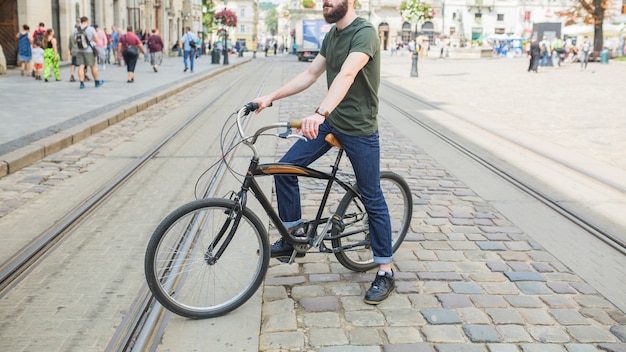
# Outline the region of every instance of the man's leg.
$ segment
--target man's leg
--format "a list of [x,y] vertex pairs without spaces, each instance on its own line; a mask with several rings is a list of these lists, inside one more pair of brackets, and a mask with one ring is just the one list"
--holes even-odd
[[188,61],[187,63],[189,53],[191,52],[189,51],[184,51],[183,55],[184,61],[184,71],[186,72],[188,69]]

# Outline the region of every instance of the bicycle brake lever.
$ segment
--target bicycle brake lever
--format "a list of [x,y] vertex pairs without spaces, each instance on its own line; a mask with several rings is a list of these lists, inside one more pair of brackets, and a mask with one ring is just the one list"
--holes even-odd
[[286,138],[295,138],[300,139],[305,141],[305,142],[309,140],[305,137],[301,135],[295,134],[290,134],[285,137]]

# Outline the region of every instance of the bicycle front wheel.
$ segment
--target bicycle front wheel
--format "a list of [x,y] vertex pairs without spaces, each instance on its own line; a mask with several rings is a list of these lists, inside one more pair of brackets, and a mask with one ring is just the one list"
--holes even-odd
[[[339,234],[333,232],[332,246],[336,257],[343,266],[353,271],[362,272],[378,267],[373,260],[373,254],[371,249],[368,217],[361,199],[354,192],[348,192],[341,201],[337,209],[337,214],[341,219],[344,230]],[[381,187],[389,212],[392,230],[392,247],[394,254],[404,239],[409,228],[412,215],[412,197],[410,189],[406,182],[400,175],[390,172],[381,172]]]
[[240,210],[234,201],[226,199],[201,199],[182,206],[166,217],[156,229],[148,244],[145,260],[145,273],[148,285],[155,298],[167,309],[176,314],[191,318],[208,318],[223,315],[241,306],[256,292],[266,273],[269,263],[269,245],[266,231],[260,219],[248,209],[244,210],[233,236],[229,236],[234,225],[234,220]]

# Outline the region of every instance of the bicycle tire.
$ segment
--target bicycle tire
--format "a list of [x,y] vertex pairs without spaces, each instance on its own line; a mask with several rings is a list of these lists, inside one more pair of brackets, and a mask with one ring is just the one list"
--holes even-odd
[[[244,210],[235,234],[220,258],[213,262],[215,252],[209,250],[210,244],[227,222],[237,205],[233,200],[212,198],[198,200],[185,204],[168,215],[156,228],[148,244],[145,259],[145,274],[148,285],[156,300],[169,311],[188,318],[201,319],[223,315],[241,306],[254,295],[264,278],[268,268],[270,255],[267,232],[258,216],[248,209]],[[223,237],[216,247],[220,247],[233,225],[231,220]]]
[[[332,232],[333,238],[331,242],[334,250],[343,246],[355,245],[355,248],[335,252],[336,259],[347,269],[358,272],[363,272],[374,268],[379,265],[373,261],[373,254],[370,247],[369,230],[365,208],[359,196],[350,190],[342,199],[337,209],[337,214],[340,218],[344,227],[342,233],[355,233],[345,237],[334,237],[339,235],[334,228]],[[412,216],[413,203],[410,188],[402,177],[394,172],[381,172],[381,187],[388,206],[391,219],[392,231],[392,247],[394,254],[403,241],[409,228]]]

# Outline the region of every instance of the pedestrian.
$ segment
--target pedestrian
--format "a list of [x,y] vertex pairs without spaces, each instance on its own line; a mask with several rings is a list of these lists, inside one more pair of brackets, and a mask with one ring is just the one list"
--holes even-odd
[[547,38],[547,36],[543,36],[543,38],[541,42],[540,43],[540,61],[539,65],[543,67],[548,65],[548,59],[551,51],[550,48],[550,44]]
[[591,45],[587,36],[584,36],[583,41],[578,51],[579,53],[581,65],[580,67],[581,71],[586,70],[590,52],[591,50]]
[[538,72],[538,65],[541,53],[540,45],[539,44],[537,40],[537,37],[533,36],[531,42],[529,52],[529,63],[528,72],[533,71],[536,73]]
[[[71,57],[70,74],[71,75],[69,81],[71,82],[75,82],[76,80],[74,74],[77,67],[76,52],[77,49],[74,40],[73,36],[70,35],[68,42],[68,49],[70,53]],[[86,67],[84,70],[84,79],[87,83],[88,82],[90,81],[90,77],[89,79],[88,74]],[[79,27],[77,24],[75,27]]]
[[[195,41],[196,39],[194,35],[191,31],[190,27],[185,27],[185,32],[180,40],[183,44],[184,56],[184,72],[186,72],[189,68],[192,74],[194,71],[195,45],[196,47]],[[188,58],[190,62],[188,67]]]
[[41,23],[40,21],[38,29],[33,32],[33,37],[32,35],[33,42],[39,42],[40,47],[43,47],[43,39],[45,35],[46,30],[45,25],[42,21]]
[[95,46],[97,55],[96,56],[97,62],[101,65],[103,70],[106,70],[106,53],[107,39],[106,34],[102,30],[97,24],[93,26],[96,31],[96,36],[99,38]]
[[21,32],[16,33],[16,37],[18,40],[18,60],[21,66],[21,76],[31,75],[31,68],[32,52],[31,45],[33,44],[33,40],[31,39],[29,31],[30,29],[28,25],[24,24]]
[[44,70],[43,76],[45,82],[48,82],[48,78],[50,77],[50,70],[53,69],[54,75],[56,81],[60,81],[59,58],[57,42],[56,38],[54,36],[54,30],[51,28],[47,29],[43,40],[44,56],[45,65]]
[[563,42],[560,38],[555,36],[552,41],[551,45],[552,53],[552,65],[556,68],[560,68],[561,54],[564,53],[563,48]]
[[34,68],[33,73],[36,80],[41,80],[44,66],[44,51],[40,46],[39,42],[34,42],[32,52]]
[[111,37],[111,46],[115,63],[119,66],[121,66],[120,54],[118,51],[118,45],[120,36],[119,31],[116,27],[112,25],[111,28],[112,28]]
[[144,62],[150,62],[150,58],[148,45],[148,41],[150,34],[148,30],[144,30],[141,35],[141,41],[143,45],[144,49],[143,54],[144,52]]
[[278,48],[277,42],[274,42],[273,44],[273,48],[274,56],[278,55],[277,54],[277,46]]
[[156,28],[152,30],[152,34],[148,40],[148,47],[150,52],[150,56],[151,64],[153,68],[154,72],[158,72],[158,67],[162,64],[163,54],[162,50],[164,46],[162,39],[159,34],[159,30]]
[[80,25],[73,30],[73,40],[76,45],[76,63],[78,64],[79,68],[78,74],[80,82],[80,89],[84,89],[85,71],[87,67],[90,67],[96,89],[105,83],[98,78],[98,72],[95,60],[93,49],[98,40],[95,29],[89,25],[89,21],[88,17],[84,16],[80,18]]
[[127,67],[127,83],[134,83],[134,72],[140,50],[145,56],[144,46],[140,39],[133,31],[132,26],[128,26],[125,34],[121,36],[118,45],[118,51],[122,53],[122,55]]
[[[379,105],[378,92],[380,80],[380,43],[377,29],[368,21],[356,15],[355,0],[325,0],[323,9],[324,19],[334,25],[324,39],[319,53],[306,70],[278,89],[266,95],[253,99],[259,106],[258,113],[275,101],[301,92],[315,83],[326,70],[328,90],[314,113],[303,118],[301,130],[308,141],[298,140],[280,160],[302,166],[308,166],[332,147],[324,139],[328,133],[333,133],[349,157],[368,215],[372,249],[375,261],[380,267],[371,286],[364,296],[367,304],[379,304],[389,296],[395,287],[395,281],[391,264],[393,256],[390,219],[386,203],[380,188],[380,146],[377,117]],[[280,218],[292,233],[302,233],[300,198],[297,176],[275,176],[275,187]],[[281,239],[272,245],[270,251],[272,257],[281,258],[289,257],[294,249],[289,243]]]
[[111,54],[111,34],[109,33],[107,28],[105,27],[103,30],[105,34],[107,40],[106,41],[107,45],[106,46],[105,64],[111,64],[110,58]]

